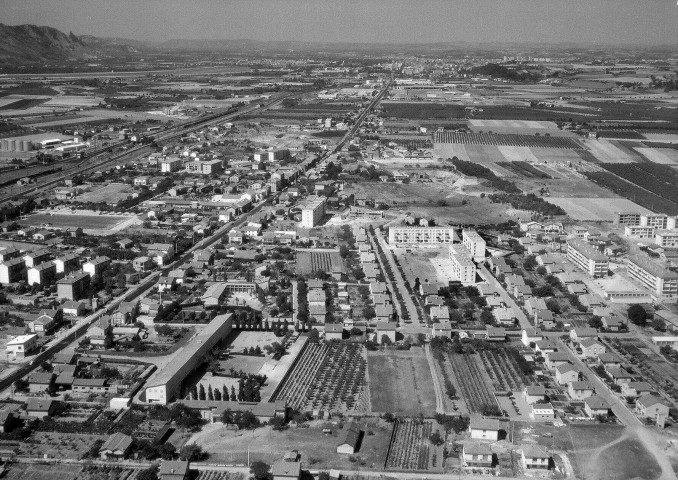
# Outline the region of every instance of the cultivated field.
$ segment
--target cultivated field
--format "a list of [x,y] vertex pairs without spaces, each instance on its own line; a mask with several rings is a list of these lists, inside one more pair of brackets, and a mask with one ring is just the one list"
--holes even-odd
[[494,388],[490,379],[478,354],[448,354],[444,354],[445,361],[440,364],[440,368],[445,379],[454,385],[462,403],[466,405],[465,411],[471,413],[478,413],[482,412],[483,408],[488,405],[496,405],[493,395]]
[[370,385],[375,385],[370,390],[372,407],[372,411],[408,415],[431,415],[435,413],[435,394],[429,366],[422,348],[413,348],[409,351],[381,351],[368,353],[369,379]]
[[322,410],[331,411],[369,411],[369,392],[366,380],[367,367],[365,346],[355,344],[309,344],[277,394],[276,399],[286,400],[289,406],[304,411]]
[[385,470],[408,471],[423,471],[442,472],[444,459],[443,445],[437,447],[430,442],[429,437],[437,431],[444,439],[444,432],[434,420],[410,419],[398,419],[395,424],[393,435],[385,465]]
[[479,133],[462,133],[456,132],[445,131],[441,132],[436,132],[434,143],[447,143],[469,145],[486,145],[528,147],[554,148],[577,149],[582,149],[581,145],[575,140],[570,138],[560,137],[501,134]]
[[521,390],[524,386],[532,383],[531,379],[523,373],[514,360],[505,350],[484,350],[478,353],[481,360],[492,381],[495,391],[510,391],[517,392]]
[[599,185],[608,188],[615,193],[625,197],[655,212],[659,212],[674,215],[678,214],[678,203],[676,203],[637,186],[629,181],[625,180],[614,174],[607,172],[585,172],[587,177]]
[[564,209],[571,218],[581,221],[610,221],[614,219],[615,213],[620,212],[626,212],[651,213],[649,210],[627,199],[621,198],[578,198],[556,197],[550,197],[548,201]]
[[10,480],[72,480],[76,479],[81,468],[81,465],[62,465],[56,464],[52,465],[36,464],[12,464],[3,478]]
[[330,273],[336,268],[343,270],[343,263],[338,251],[297,251],[296,260],[296,264],[297,274],[306,276],[311,275],[317,272],[325,272]]

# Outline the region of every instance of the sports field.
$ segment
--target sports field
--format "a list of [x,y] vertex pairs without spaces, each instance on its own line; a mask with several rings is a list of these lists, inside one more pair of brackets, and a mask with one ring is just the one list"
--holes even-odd
[[39,227],[44,224],[49,224],[54,227],[65,228],[75,228],[80,227],[84,229],[110,229],[121,223],[132,219],[132,216],[114,215],[108,215],[56,214],[52,215],[48,214],[35,214],[20,222],[20,224]]
[[435,414],[436,405],[435,394],[430,369],[423,350],[418,347],[414,347],[409,351],[390,351],[368,352],[369,383],[376,388],[370,388],[372,411],[377,412],[388,412],[413,416],[422,413],[427,416]]
[[616,212],[626,212],[651,213],[650,210],[638,205],[627,199],[621,198],[596,198],[550,197],[548,201],[564,209],[571,218],[581,221],[612,221]]

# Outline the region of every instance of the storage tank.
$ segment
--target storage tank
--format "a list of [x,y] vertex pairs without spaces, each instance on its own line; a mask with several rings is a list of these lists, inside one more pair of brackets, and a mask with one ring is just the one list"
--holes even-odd
[[10,139],[9,142],[9,146],[8,150],[11,151],[16,151],[16,140],[14,139]]
[[2,139],[0,148],[4,151],[8,151],[9,149],[9,143],[8,139]]
[[32,142],[29,140],[23,140],[22,142],[23,146],[22,151],[27,152],[32,150]]

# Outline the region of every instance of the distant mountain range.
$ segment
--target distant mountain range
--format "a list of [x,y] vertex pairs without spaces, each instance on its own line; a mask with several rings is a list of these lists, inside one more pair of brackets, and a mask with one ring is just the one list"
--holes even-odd
[[[612,51],[634,49],[630,47],[612,47],[573,45],[542,45],[472,44],[461,42],[449,42],[428,44],[334,43],[287,41],[263,41],[247,39],[228,40],[224,39],[177,39],[160,42],[144,42],[135,40],[115,38],[103,38],[86,35],[77,36],[71,32],[67,34],[53,27],[28,25],[9,26],[0,23],[0,67],[16,67],[72,60],[90,60],[157,53],[209,52],[259,54],[314,53],[334,55],[428,55],[448,55],[461,54],[472,55],[493,52],[499,55],[513,52],[550,52],[593,54],[599,53],[603,55]],[[666,47],[645,48],[639,47],[643,51],[651,50],[658,51],[666,50]]]
[[90,36],[77,36],[72,33],[66,34],[55,28],[44,26],[27,25],[9,26],[0,23],[0,65],[15,65],[94,58],[102,56],[116,56],[124,54],[139,53],[144,47],[144,43],[131,40],[111,39],[106,39]]

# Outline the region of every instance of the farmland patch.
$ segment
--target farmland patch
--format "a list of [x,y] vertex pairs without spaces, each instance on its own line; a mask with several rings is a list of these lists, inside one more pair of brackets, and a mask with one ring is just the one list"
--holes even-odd
[[621,198],[591,198],[551,197],[548,201],[564,209],[571,218],[580,221],[608,221],[612,220],[617,212],[632,211],[642,213],[651,213],[651,211],[627,199]]
[[319,250],[311,251],[303,250],[298,250],[296,257],[296,264],[297,274],[307,276],[312,275],[318,272],[325,272],[330,274],[334,271],[344,271],[342,259],[338,251],[323,251]]
[[435,446],[429,439],[433,433],[437,433],[444,438],[444,431],[434,420],[410,419],[398,419],[395,424],[388,455],[385,466],[385,470],[408,471],[425,471],[442,472],[444,456],[443,445]]
[[581,149],[582,147],[576,140],[564,137],[538,136],[506,134],[476,133],[463,133],[459,132],[441,131],[443,132],[436,132],[434,143],[446,143],[470,145],[485,145],[553,148],[576,149]]

